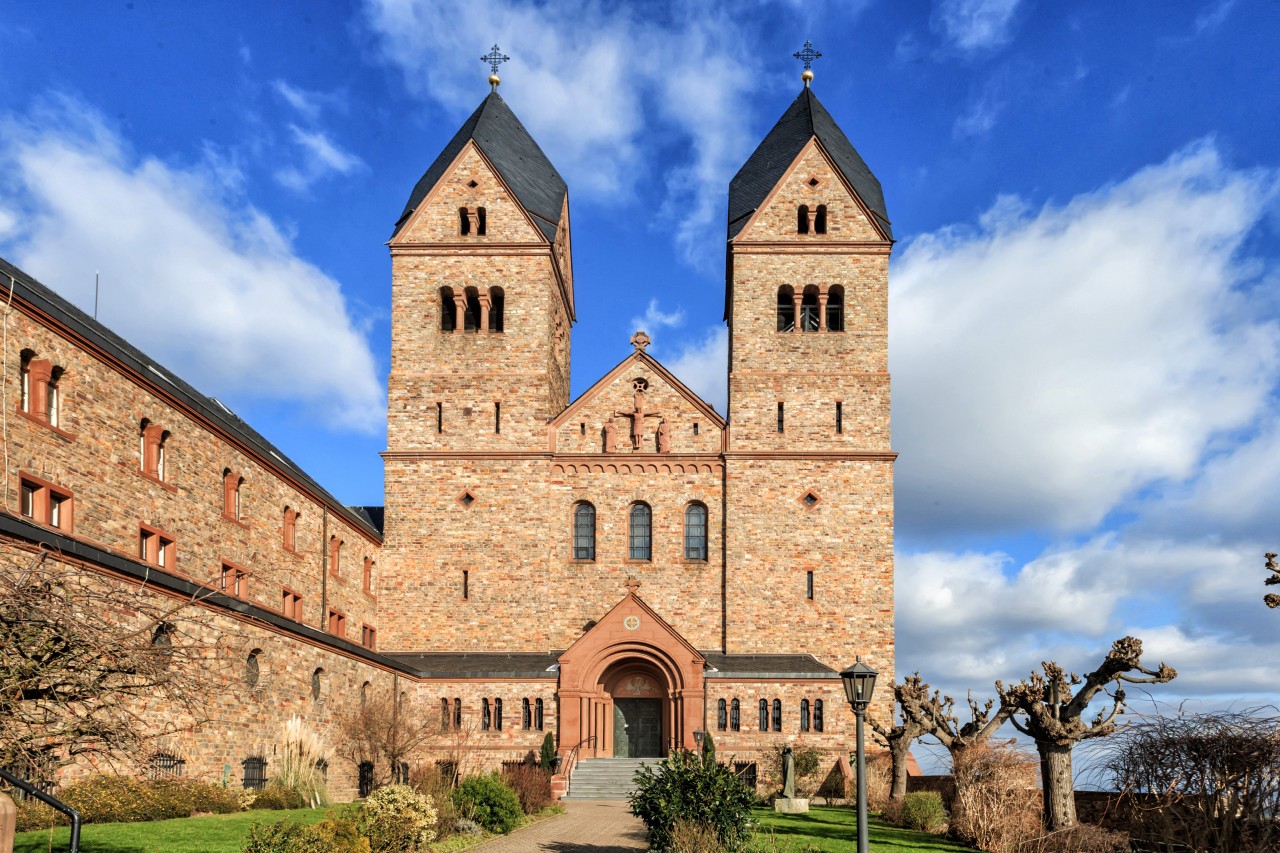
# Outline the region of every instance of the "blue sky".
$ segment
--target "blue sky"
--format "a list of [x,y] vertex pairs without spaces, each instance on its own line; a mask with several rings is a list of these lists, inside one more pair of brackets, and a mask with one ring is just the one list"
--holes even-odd
[[95,272],[101,274],[100,319],[240,414],[347,503],[381,503],[390,288],[386,241],[415,181],[488,90],[482,55],[496,41],[508,56],[501,93],[570,183],[578,315],[572,343],[575,395],[625,355],[635,327],[653,335],[652,353],[724,410],[723,239],[728,180],[798,92],[800,64],[790,56],[809,38],[821,53],[813,88],[881,180],[898,241],[892,266],[891,343],[898,484],[898,665],[958,694],[1022,675],[1045,656],[1090,669],[1113,639],[1132,632],[1182,673],[1158,698],[1255,705],[1279,699],[1280,615],[1262,606],[1262,553],[1280,543],[1280,431],[1277,427],[1280,139],[1280,6],[1274,0],[1142,3],[993,0],[640,3],[408,0],[351,2],[30,4],[3,0],[0,16],[0,253],[91,312]]

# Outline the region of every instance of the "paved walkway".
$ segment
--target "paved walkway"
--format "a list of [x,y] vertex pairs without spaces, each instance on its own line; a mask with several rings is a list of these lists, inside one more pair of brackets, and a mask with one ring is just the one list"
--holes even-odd
[[540,850],[549,853],[628,853],[647,849],[644,824],[630,813],[626,801],[603,801],[569,800],[564,802],[566,813],[518,830],[510,835],[497,838],[472,849],[484,853],[535,853]]

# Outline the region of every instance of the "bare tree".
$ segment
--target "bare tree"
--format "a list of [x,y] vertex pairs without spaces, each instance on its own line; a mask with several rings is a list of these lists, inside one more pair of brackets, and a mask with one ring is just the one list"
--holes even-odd
[[997,709],[995,700],[988,700],[981,708],[970,693],[967,698],[969,709],[969,719],[961,725],[952,711],[955,702],[948,696],[941,696],[943,702],[933,701],[923,707],[931,723],[929,733],[939,740],[949,751],[954,766],[966,749],[986,743],[1000,726],[1012,715],[1014,709],[1002,703]]
[[[1116,640],[1100,667],[1083,678],[1068,672],[1055,662],[1042,662],[1043,675],[1033,671],[1028,678],[1006,688],[1000,680],[995,683],[1001,703],[1013,713],[1010,720],[1017,729],[1034,740],[1040,757],[1046,828],[1051,832],[1076,825],[1072,763],[1072,750],[1076,742],[1109,735],[1117,729],[1115,718],[1124,709],[1125,693],[1119,683],[1165,683],[1176,677],[1176,671],[1162,662],[1155,671],[1141,666],[1142,642],[1133,636]],[[1101,710],[1091,722],[1086,723],[1083,717],[1091,701],[1113,683],[1117,685],[1114,693],[1107,694],[1112,700],[1112,708]]]
[[931,732],[935,726],[930,715],[924,707],[931,703],[936,705],[941,701],[937,692],[930,697],[930,686],[916,673],[894,686],[894,699],[900,710],[901,723],[887,728],[876,720],[871,720],[871,726],[878,740],[889,749],[891,760],[891,784],[889,798],[893,800],[902,800],[907,792],[907,760],[912,743],[922,736]]
[[[1280,585],[1280,569],[1276,563],[1277,553],[1270,552],[1265,554],[1266,562],[1264,567],[1273,574],[1266,578],[1264,583],[1269,586],[1274,585]],[[1276,608],[1280,607],[1280,595],[1269,593],[1264,596],[1264,600],[1268,607],[1272,608]]]
[[370,691],[359,704],[339,712],[336,720],[339,732],[338,753],[354,763],[372,762],[375,768],[375,778],[382,782],[406,782],[408,778],[409,760],[424,747],[445,736],[446,732],[438,721],[432,720],[429,714],[419,713],[404,694],[398,694],[394,688]]
[[1280,839],[1280,826],[1274,818],[1280,811],[1280,718],[1250,713],[1219,712],[1144,719],[1125,728],[1108,751],[1106,768],[1128,807],[1135,836],[1180,850],[1225,850],[1248,853],[1276,850]]
[[[207,722],[204,699],[226,673],[224,650],[204,623],[202,610],[190,601],[162,596],[145,585],[105,578],[89,570],[69,565],[50,552],[26,550],[10,544],[0,556],[0,764],[22,773],[43,775],[90,752],[110,760],[125,757],[137,762],[149,741]],[[159,702],[171,710],[163,715],[148,713]]]

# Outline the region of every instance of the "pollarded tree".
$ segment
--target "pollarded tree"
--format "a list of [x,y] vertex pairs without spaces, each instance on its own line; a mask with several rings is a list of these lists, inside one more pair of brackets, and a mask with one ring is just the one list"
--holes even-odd
[[[1277,567],[1276,561],[1277,553],[1265,553],[1266,562],[1265,567],[1273,574],[1265,580],[1265,585],[1280,585],[1280,567]],[[1269,593],[1264,596],[1264,600],[1268,607],[1274,608],[1280,607],[1280,595]]]
[[[1119,683],[1165,683],[1176,677],[1176,671],[1162,662],[1155,671],[1141,666],[1142,642],[1133,636],[1116,640],[1100,667],[1083,678],[1067,672],[1055,662],[1042,662],[1043,674],[1033,671],[1028,678],[1006,688],[1000,680],[995,683],[1002,705],[1012,710],[1010,720],[1017,729],[1034,740],[1040,757],[1046,828],[1052,832],[1076,825],[1072,763],[1072,749],[1078,741],[1106,736],[1116,731],[1115,718],[1124,710],[1125,692]],[[1091,701],[1113,683],[1117,685],[1110,697],[1112,704],[1109,710],[1103,708],[1091,722],[1085,722],[1084,715]]]
[[981,708],[970,693],[966,700],[970,710],[969,720],[962,724],[952,712],[954,701],[948,696],[942,696],[942,702],[934,701],[925,705],[924,710],[931,723],[928,733],[934,736],[949,750],[954,766],[957,759],[968,748],[986,743],[995,732],[1013,714],[1013,709],[1002,702],[997,709],[995,700],[988,700]]
[[951,699],[941,696],[936,690],[931,697],[929,685],[916,673],[894,686],[894,699],[900,711],[901,723],[887,728],[877,721],[871,720],[871,726],[878,740],[888,748],[892,761],[890,799],[901,800],[907,795],[907,759],[912,742],[934,729],[933,716],[925,707],[930,705],[937,706],[944,700],[949,703]]

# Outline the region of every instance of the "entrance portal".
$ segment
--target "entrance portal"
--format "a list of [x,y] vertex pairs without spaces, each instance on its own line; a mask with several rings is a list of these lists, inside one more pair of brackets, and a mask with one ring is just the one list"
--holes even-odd
[[661,757],[662,727],[662,700],[641,698],[621,699],[615,698],[613,702],[614,708],[614,724],[613,753],[614,757],[640,758]]

